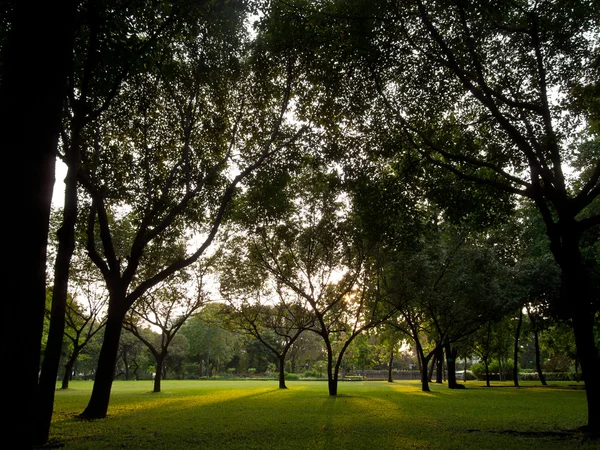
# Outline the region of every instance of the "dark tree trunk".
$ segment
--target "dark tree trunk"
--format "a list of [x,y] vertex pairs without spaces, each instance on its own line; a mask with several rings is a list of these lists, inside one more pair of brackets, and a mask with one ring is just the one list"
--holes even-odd
[[534,345],[535,351],[536,369],[541,383],[545,386],[547,385],[542,369],[541,364],[541,359],[539,341],[539,334],[538,329],[534,327]]
[[156,374],[154,378],[153,391],[155,393],[160,393],[161,391],[161,382],[163,374],[164,356],[165,355],[160,355],[155,358],[156,360]]
[[436,383],[441,384],[443,383],[443,363],[444,351],[443,349],[440,345],[438,349],[436,352],[435,358],[436,374]]
[[[35,441],[38,406],[38,381],[46,290],[46,251],[54,176],[57,142],[59,134],[62,107],[72,60],[74,17],[78,1],[67,0],[62,2],[14,2],[14,9],[9,19],[11,23],[10,32],[3,46],[0,91],[0,130],[2,154],[6,156],[5,165],[18,172],[18,178],[6,176],[2,190],[9,192],[5,211],[11,211],[11,220],[6,221],[4,233],[12,243],[9,250],[11,261],[3,270],[4,284],[19,286],[5,303],[0,326],[2,333],[2,356],[21,372],[12,382],[11,389],[5,394],[4,404],[9,414],[5,415],[3,440],[14,445],[29,446]],[[14,345],[14,337],[19,335],[19,345]],[[25,322],[14,318],[26,318]]]
[[70,264],[75,245],[75,229],[77,217],[77,170],[79,163],[79,126],[74,126],[74,141],[69,151],[68,171],[65,180],[65,188],[63,218],[63,223],[57,233],[58,239],[58,247],[54,270],[54,281],[50,322],[47,344],[41,371],[39,383],[39,394],[38,421],[36,427],[36,443],[43,445],[48,439],[53,408],[57,376],[60,363],[64,333]]
[[72,378],[72,374],[75,363],[77,360],[79,353],[78,347],[75,347],[73,353],[65,365],[65,371],[62,383],[61,389],[68,389],[69,385],[69,382]]
[[285,359],[286,355],[285,353],[281,355],[279,355],[279,389],[287,389],[287,387],[285,381]]
[[393,382],[393,371],[394,351],[394,347],[392,344],[390,352],[390,356],[388,364],[388,382],[391,383]]
[[453,349],[447,340],[445,344],[448,378],[448,387],[451,389],[457,389],[464,388],[464,386],[457,383],[456,376],[456,359],[458,352],[456,349]]
[[514,386],[519,387],[518,372],[519,347],[519,342],[522,324],[523,318],[523,312],[521,307],[519,313],[519,318],[515,335],[514,350],[513,374]]
[[418,358],[420,365],[421,379],[422,391],[426,392],[430,392],[429,384],[428,371],[428,364],[433,354],[431,352],[429,356],[425,356],[423,349],[418,338],[413,338],[415,341],[417,352]]
[[487,357],[483,359],[485,368],[486,380],[486,386],[489,387],[491,386],[490,381],[489,365]]
[[66,391],[69,387],[69,383],[72,377],[73,364],[70,363],[70,360],[65,366],[65,370],[62,381],[61,385],[61,389]]
[[122,355],[120,356],[122,356],[124,371],[125,380],[128,381],[129,379],[129,367],[128,352],[129,346],[126,346],[123,350]]
[[337,364],[334,368],[333,357],[333,350],[328,340],[326,340],[327,356],[328,390],[330,396],[337,396],[338,385],[337,374]]
[[582,258],[579,246],[580,234],[579,225],[574,218],[562,217],[557,224],[547,224],[547,233],[551,242],[551,250],[561,270],[566,301],[573,321],[573,328],[582,374],[584,380],[588,410],[588,430],[594,432],[600,432],[600,369],[600,359],[599,350],[596,346],[594,333],[595,317],[595,311],[592,306],[592,294],[590,277]]
[[[110,399],[110,395],[118,353],[119,342],[121,334],[122,325],[126,312],[127,308],[121,308],[117,309],[109,306],[109,311],[105,328],[105,334],[99,357],[95,379],[90,400],[87,406],[80,416],[81,418],[90,419],[97,419],[106,417],[107,412]],[[111,301],[113,304],[118,302]]]
[[436,368],[437,364],[437,360],[434,358],[432,358],[431,361],[431,365],[428,366],[427,377],[428,382],[431,383],[433,379],[433,373]]

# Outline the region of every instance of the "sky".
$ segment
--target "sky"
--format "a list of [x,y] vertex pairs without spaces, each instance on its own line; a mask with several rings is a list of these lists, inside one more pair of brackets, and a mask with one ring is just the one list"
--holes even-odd
[[65,164],[59,159],[57,159],[56,162],[55,177],[55,181],[52,200],[52,207],[55,208],[62,207],[64,204],[64,180],[67,172],[67,168]]

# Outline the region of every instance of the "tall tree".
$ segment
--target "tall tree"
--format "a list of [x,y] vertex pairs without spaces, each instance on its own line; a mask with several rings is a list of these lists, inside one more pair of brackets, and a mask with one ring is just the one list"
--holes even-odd
[[[79,177],[89,196],[87,251],[103,275],[109,294],[108,319],[91,400],[81,416],[87,418],[103,418],[107,411],[122,321],[133,303],[154,286],[198,260],[212,243],[241,182],[267,159],[293,142],[301,132],[300,125],[285,125],[294,81],[294,58],[266,62],[255,59],[247,46],[245,22],[248,10],[240,3],[223,2],[207,10],[206,16],[178,40],[157,52],[158,63],[133,80],[120,93],[114,108],[107,111],[102,122],[91,135],[90,145],[103,151],[82,163],[89,175]],[[192,249],[182,243],[189,237],[197,237]],[[133,233],[114,233],[120,227]],[[171,252],[165,261],[162,252]],[[170,251],[175,245],[181,252]]]
[[[50,210],[53,187],[56,150],[60,127],[60,120],[67,79],[72,63],[73,39],[75,16],[79,1],[69,0],[57,3],[38,1],[32,3],[16,2],[3,2],[0,78],[0,124],[1,146],[8,159],[8,166],[23,168],[15,185],[15,178],[7,178],[3,188],[7,192],[12,191],[7,208],[15,213],[6,230],[14,246],[12,263],[4,273],[6,283],[18,285],[18,289],[2,313],[2,353],[21,369],[21,375],[8,394],[7,404],[12,412],[6,419],[7,440],[25,446],[32,443],[34,418],[37,411],[36,400],[40,353],[46,291],[46,244],[48,235]],[[28,317],[26,330],[18,326],[15,317]],[[10,345],[11,338],[18,334],[22,336],[21,346]]]
[[77,26],[74,49],[74,67],[68,78],[67,107],[62,129],[59,155],[67,166],[62,224],[57,232],[58,245],[54,268],[53,295],[49,335],[39,379],[39,414],[36,433],[36,441],[39,446],[47,441],[54,402],[55,381],[60,357],[61,340],[65,326],[65,319],[70,262],[75,248],[75,229],[78,213],[77,175],[81,168],[82,154],[90,149],[85,144],[86,128],[103,114],[117,95],[123,82],[149,59],[147,53],[156,46],[157,40],[173,29],[176,8],[172,0],[155,2],[150,10],[147,1],[143,0],[124,4],[117,2],[100,2],[89,0],[82,3],[77,15]]
[[283,220],[258,227],[251,249],[254,254],[253,258],[275,281],[279,290],[289,297],[300,296],[313,316],[313,323],[308,329],[322,338],[327,351],[327,366],[329,395],[337,396],[338,376],[345,351],[354,339],[364,331],[381,323],[389,314],[376,290],[374,269],[370,266],[367,250],[360,236],[354,233],[353,217],[344,198],[335,170],[320,166],[318,159],[313,159],[304,173],[294,181],[293,209]]
[[[382,64],[373,71],[377,86],[388,113],[429,162],[467,180],[530,199],[543,217],[554,258],[560,267],[584,374],[588,404],[588,427],[592,430],[600,430],[600,386],[596,381],[600,372],[600,356],[594,342],[594,318],[599,307],[592,294],[590,275],[581,252],[581,236],[587,230],[600,224],[600,215],[592,213],[586,208],[600,196],[600,161],[596,156],[585,161],[586,170],[578,173],[585,180],[578,185],[572,184],[566,174],[573,147],[595,138],[591,129],[579,136],[570,131],[583,118],[572,108],[573,86],[594,84],[598,77],[597,56],[593,53],[599,36],[591,31],[600,25],[600,17],[592,2],[549,1],[536,3],[448,2],[427,3],[416,0],[404,3],[402,8],[390,8],[378,39],[391,38],[389,47],[382,52]],[[418,104],[409,98],[413,88],[419,89]],[[402,47],[404,53],[390,51],[393,45]]]
[[[568,302],[586,384],[589,430],[600,429],[600,386],[596,381],[600,372],[600,357],[594,341],[594,328],[598,307],[585,257],[581,252],[582,235],[600,224],[600,215],[590,207],[600,196],[600,160],[597,155],[597,90],[600,67],[597,50],[600,15],[595,1],[550,0],[538,2],[451,1],[425,2],[421,0],[332,2],[297,1],[278,8],[279,22],[273,29],[291,28],[288,41],[283,33],[278,36],[285,42],[301,39],[306,49],[305,62],[315,83],[310,95],[320,101],[311,104],[346,130],[357,120],[360,127],[373,129],[374,134],[388,133],[389,138],[380,144],[390,150],[390,141],[409,142],[429,166],[427,172],[438,175],[437,169],[500,194],[528,198],[542,215],[554,258],[561,269],[565,297]],[[574,159],[581,165],[570,175],[569,170]],[[404,152],[407,147],[398,145],[398,152]]]

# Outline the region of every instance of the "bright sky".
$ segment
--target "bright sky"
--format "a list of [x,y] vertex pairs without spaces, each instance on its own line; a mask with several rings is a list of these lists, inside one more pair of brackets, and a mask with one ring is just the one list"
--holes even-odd
[[61,160],[57,159],[56,161],[55,178],[54,191],[53,189],[52,208],[62,207],[64,204],[64,180],[66,176],[67,171],[67,167]]

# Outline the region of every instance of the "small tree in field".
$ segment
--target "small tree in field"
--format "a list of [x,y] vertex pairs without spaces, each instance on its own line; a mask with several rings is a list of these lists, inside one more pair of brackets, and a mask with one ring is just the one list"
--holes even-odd
[[[163,366],[169,350],[169,346],[188,318],[194,314],[208,301],[203,285],[204,272],[202,268],[196,275],[195,286],[193,287],[186,283],[187,278],[182,272],[178,275],[179,280],[173,279],[169,280],[140,299],[134,306],[129,317],[124,322],[124,327],[139,339],[148,349],[155,360],[154,392],[161,392],[161,381],[164,370]],[[149,325],[160,330],[158,343],[148,337],[144,330],[143,325]],[[196,292],[190,292],[194,287]]]

